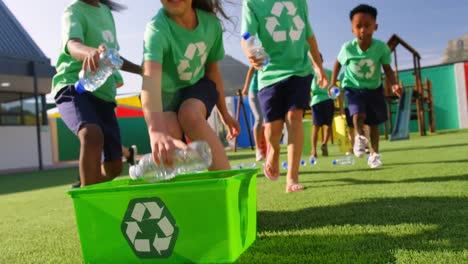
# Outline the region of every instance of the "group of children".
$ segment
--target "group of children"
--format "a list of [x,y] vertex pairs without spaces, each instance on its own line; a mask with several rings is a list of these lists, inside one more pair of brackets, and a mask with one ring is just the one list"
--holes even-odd
[[[288,166],[285,191],[289,193],[304,190],[298,179],[298,173],[304,138],[302,123],[304,110],[309,107],[312,82],[320,88],[314,90],[329,89],[335,84],[341,65],[347,66],[342,82],[357,135],[354,150],[355,155],[360,156],[367,141],[362,128],[366,124],[370,125],[371,159],[379,161],[377,125],[386,119],[385,103],[380,77],[380,65],[382,65],[395,93],[399,94],[401,90],[396,83],[390,65],[390,49],[382,42],[371,37],[377,28],[375,8],[365,5],[360,5],[351,11],[350,18],[355,39],[343,45],[330,78],[324,70],[316,38],[310,24],[306,0],[276,1],[243,0],[241,31],[258,37],[271,58],[269,64],[262,68],[263,60],[252,55],[246,42],[241,39],[241,45],[252,66],[251,73],[257,70],[258,91],[252,90],[252,100],[261,110],[268,150],[265,160],[264,175],[273,181],[279,177],[280,142],[284,123],[288,132]],[[210,170],[224,170],[230,168],[228,159],[220,140],[206,121],[215,105],[228,132],[228,139],[235,137],[240,133],[239,123],[229,114],[226,106],[222,78],[217,63],[224,58],[222,19],[230,19],[224,14],[221,0],[160,0],[163,6],[152,20],[146,25],[142,66],[124,60],[122,70],[142,75],[141,102],[148,130],[154,162],[169,166],[173,165],[172,154],[175,148],[186,148],[184,137],[208,142],[214,155]],[[53,80],[52,90],[60,113],[64,121],[80,140],[80,158],[79,163],[81,186],[93,184],[114,179],[122,170],[120,133],[115,112],[116,81],[111,77],[96,91],[79,94],[73,89],[80,70],[96,71],[99,66],[99,54],[107,48],[119,48],[114,21],[111,10],[119,11],[124,8],[112,0],[75,0],[66,10],[63,17],[62,49],[57,64],[57,73]],[[255,131],[261,131],[261,121],[256,124]],[[255,136],[257,144],[262,136],[261,132]],[[277,20],[275,28],[267,21]]]

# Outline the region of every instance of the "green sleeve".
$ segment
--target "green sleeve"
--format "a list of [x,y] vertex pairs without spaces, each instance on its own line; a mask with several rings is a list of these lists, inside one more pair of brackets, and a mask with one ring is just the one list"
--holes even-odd
[[309,15],[307,3],[305,0],[303,2],[303,7],[305,11],[305,20],[306,24],[305,33],[306,39],[308,39],[315,35],[314,34],[314,33],[309,20]]
[[62,50],[65,54],[69,54],[67,47],[67,44],[70,39],[80,39],[84,43],[84,34],[83,30],[84,18],[78,13],[71,10],[66,10],[62,18]]
[[216,38],[210,51],[207,60],[208,63],[215,62],[219,61],[223,59],[225,54],[223,42],[223,34],[221,25],[218,20],[216,24],[215,34]]
[[381,59],[381,64],[386,65],[387,65],[391,64],[392,60],[391,55],[391,51],[387,44],[383,43],[383,48],[382,46],[383,51],[383,55]]
[[244,0],[243,3],[242,15],[241,30],[241,34],[246,33],[244,32],[249,32],[252,36],[257,34],[258,28],[258,20],[253,10],[251,9],[250,4],[248,0]]
[[346,65],[347,61],[347,58],[346,45],[343,45],[341,48],[341,49],[338,55],[337,60],[341,65]]
[[163,31],[158,28],[151,22],[146,26],[144,37],[143,57],[144,61],[154,61],[158,62],[162,64],[163,62],[163,56],[168,46],[167,43],[167,38]]

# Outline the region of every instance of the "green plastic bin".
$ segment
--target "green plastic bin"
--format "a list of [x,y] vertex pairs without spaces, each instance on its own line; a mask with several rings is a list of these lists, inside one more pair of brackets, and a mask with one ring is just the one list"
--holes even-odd
[[233,262],[256,240],[256,179],[257,169],[245,169],[180,175],[170,181],[151,184],[127,179],[122,179],[67,191],[73,200],[84,261],[86,263],[217,263]]

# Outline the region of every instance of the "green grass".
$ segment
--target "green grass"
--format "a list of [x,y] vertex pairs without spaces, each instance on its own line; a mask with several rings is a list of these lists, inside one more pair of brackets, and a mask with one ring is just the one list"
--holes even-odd
[[[258,177],[258,209],[257,240],[239,259],[237,263],[468,263],[468,130],[440,132],[426,137],[413,135],[409,141],[382,142],[381,147],[384,165],[381,169],[372,170],[368,168],[364,159],[358,159],[355,166],[333,166],[330,161],[339,154],[336,146],[330,148],[331,157],[323,158],[319,156],[318,165],[301,168],[300,179],[307,189],[300,193],[284,194],[285,184],[284,171],[278,181],[272,182],[263,177]],[[82,261],[72,202],[66,191],[77,176],[77,168],[40,172],[0,175],[0,263],[78,263]],[[242,150],[235,153],[228,153],[233,164],[248,162],[254,157],[253,151]]]

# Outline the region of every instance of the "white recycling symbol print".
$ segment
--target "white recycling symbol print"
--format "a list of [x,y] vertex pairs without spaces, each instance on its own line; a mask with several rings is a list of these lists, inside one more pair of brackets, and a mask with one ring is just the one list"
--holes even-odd
[[[305,27],[305,23],[300,16],[296,14],[297,12],[297,7],[292,2],[288,1],[284,1],[282,2],[276,2],[273,7],[271,12],[274,16],[267,17],[266,28],[272,37],[275,42],[287,41],[287,34],[293,42],[299,40]],[[283,12],[283,10],[286,10],[288,16],[292,17],[295,28],[292,27],[289,31],[281,30],[275,31],[276,27],[280,25],[277,18],[279,18]]]
[[123,234],[137,256],[141,258],[165,258],[171,256],[178,234],[178,229],[175,224],[175,220],[159,198],[145,198],[143,199],[135,199],[130,202],[125,216],[121,226]]
[[375,71],[375,66],[373,60],[369,59],[362,59],[364,60],[360,60],[355,66],[354,64],[354,70],[357,76],[360,78],[370,79],[373,75]]
[[[203,68],[207,58],[206,48],[206,44],[203,42],[199,42],[195,43],[190,43],[187,48],[184,54],[184,59],[179,60],[179,64],[177,68],[178,74],[180,80],[188,81],[192,79],[193,76],[197,76],[201,69]],[[188,71],[191,65],[190,63],[196,56],[200,58],[200,65],[196,68],[194,72]],[[198,49],[198,56],[196,54]]]

